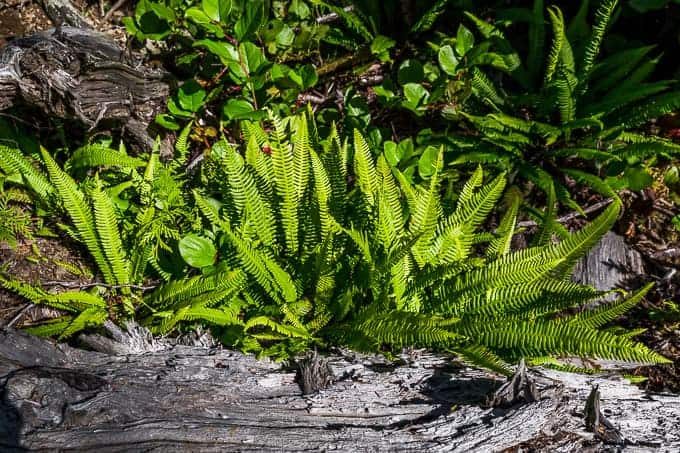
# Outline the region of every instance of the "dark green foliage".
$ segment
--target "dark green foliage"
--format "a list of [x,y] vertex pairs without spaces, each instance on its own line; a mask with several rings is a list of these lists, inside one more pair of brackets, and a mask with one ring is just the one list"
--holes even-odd
[[[611,197],[611,189],[628,188],[636,190],[644,187],[642,180],[632,175],[644,172],[645,162],[652,158],[677,157],[680,147],[668,140],[637,133],[631,130],[680,107],[680,94],[673,81],[647,81],[659,60],[652,46],[629,48],[603,56],[601,51],[606,33],[614,19],[617,0],[604,0],[599,2],[593,16],[592,26],[588,24],[588,2],[584,2],[576,17],[567,25],[560,9],[554,5],[544,10],[542,0],[535,0],[533,9],[516,14],[518,21],[527,21],[529,27],[527,56],[523,61],[498,26],[487,23],[468,13],[469,18],[484,40],[479,45],[505,55],[502,64],[491,63],[490,68],[477,65],[473,68],[470,110],[474,110],[474,103],[490,107],[483,116],[461,112],[453,115],[471,125],[477,132],[471,151],[460,150],[458,162],[499,160],[518,169],[520,173],[548,193],[554,183],[557,200],[575,207],[567,191],[560,186],[560,169],[572,167],[582,176],[576,179]],[[500,70],[503,75],[498,77],[489,74]],[[604,185],[598,177],[607,179]]]

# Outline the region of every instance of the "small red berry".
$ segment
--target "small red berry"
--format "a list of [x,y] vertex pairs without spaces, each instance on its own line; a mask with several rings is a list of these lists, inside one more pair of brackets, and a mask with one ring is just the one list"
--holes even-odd
[[268,145],[264,145],[262,148],[262,152],[268,155],[271,155],[272,150],[270,146]]

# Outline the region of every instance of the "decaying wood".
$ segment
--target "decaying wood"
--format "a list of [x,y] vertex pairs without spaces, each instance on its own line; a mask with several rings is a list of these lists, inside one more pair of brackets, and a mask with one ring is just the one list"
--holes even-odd
[[47,15],[54,24],[71,26],[83,29],[93,29],[92,25],[80,12],[73,4],[70,0],[37,0]]
[[[527,371],[540,393],[540,400],[506,409],[487,408],[484,401],[505,380],[498,376],[463,366],[447,358],[410,350],[397,366],[378,357],[345,353],[327,358],[334,382],[327,388],[305,396],[296,380],[296,369],[225,350],[162,343],[164,348],[135,354],[111,355],[55,344],[12,330],[0,331],[0,451],[18,448],[47,451],[147,452],[222,451],[491,451],[527,449],[534,451],[612,451],[620,446],[625,451],[680,451],[680,396],[647,395],[616,375],[588,376],[541,370]],[[625,445],[611,447],[587,430],[583,410],[592,385],[599,386],[602,412],[625,439]],[[117,339],[125,343],[126,332],[118,332]],[[148,342],[134,333],[138,346]]]
[[612,232],[608,232],[596,246],[592,248],[588,255],[575,266],[573,279],[578,282],[589,285],[601,290],[608,290],[624,285],[628,279],[645,274],[642,255],[627,244],[623,237]]
[[601,408],[600,395],[598,387],[594,385],[586,401],[586,405],[584,411],[585,422],[586,428],[589,432],[593,432],[597,438],[608,444],[616,444],[618,445],[625,444],[625,440],[620,433],[615,427],[602,413]]
[[510,380],[501,386],[494,394],[490,401],[490,405],[494,407],[507,408],[523,403],[533,403],[540,400],[540,395],[536,386],[533,380],[529,375],[523,358],[519,364],[515,373]]
[[122,126],[136,142],[148,149],[154,146],[154,141],[147,128],[164,106],[170,91],[168,75],[163,71],[146,67],[128,52],[122,49],[108,36],[91,30],[69,27],[63,27],[22,38],[16,39],[0,50],[0,111],[16,105],[32,106],[39,109],[49,116],[80,121],[92,130],[102,122]]

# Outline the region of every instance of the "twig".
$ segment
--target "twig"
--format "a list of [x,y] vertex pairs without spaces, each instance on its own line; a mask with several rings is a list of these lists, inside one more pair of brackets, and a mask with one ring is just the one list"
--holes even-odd
[[125,285],[114,285],[98,282],[82,284],[77,282],[67,281],[49,281],[40,283],[44,286],[59,286],[65,288],[85,289],[95,287],[103,287],[109,289],[119,289],[126,288],[144,290],[149,290],[157,288],[158,285],[148,286],[131,284]]
[[[597,211],[609,205],[614,200],[611,198],[607,198],[584,209],[583,212],[585,214],[589,214]],[[577,211],[574,211],[561,217],[555,220],[559,223],[565,223],[578,217],[583,214]],[[524,228],[528,227],[532,227],[539,226],[537,222],[530,220],[518,222],[517,227]]]
[[26,311],[34,305],[33,303],[28,303],[23,307],[22,307],[12,319],[7,323],[5,327],[7,328],[11,328],[23,315]]
[[113,13],[125,4],[128,0],[118,0],[109,10],[104,16],[103,19],[106,21],[110,20],[111,17]]
[[298,95],[298,102],[302,104],[310,103],[315,105],[319,105],[324,103],[327,101],[327,97],[316,95],[312,93],[302,93]]
[[[332,22],[338,20],[339,16],[338,14],[333,12],[333,13],[326,14],[318,17],[316,19],[317,24],[324,24]],[[350,5],[342,9],[346,12],[350,12],[354,10],[354,5]]]

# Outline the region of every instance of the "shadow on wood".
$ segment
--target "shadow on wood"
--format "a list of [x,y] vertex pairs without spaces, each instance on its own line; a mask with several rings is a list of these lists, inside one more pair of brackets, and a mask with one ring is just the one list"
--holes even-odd
[[606,447],[586,427],[582,411],[592,385],[599,385],[602,412],[618,428],[634,451],[654,448],[680,451],[680,432],[676,429],[680,414],[680,396],[648,395],[615,375],[586,376],[543,370],[528,370],[540,393],[540,400],[508,409],[489,409],[480,402],[504,382],[504,378],[463,366],[447,358],[416,351],[402,355],[400,364],[390,364],[381,357],[344,353],[326,358],[334,382],[328,388],[304,396],[293,369],[222,349],[177,345],[161,340],[152,351],[134,354],[112,355],[71,348],[11,330],[0,331],[0,383],[5,411],[0,449],[16,445],[29,449],[112,452],[164,451],[298,451],[307,450],[366,451],[494,451],[522,446],[543,451],[597,451]]

